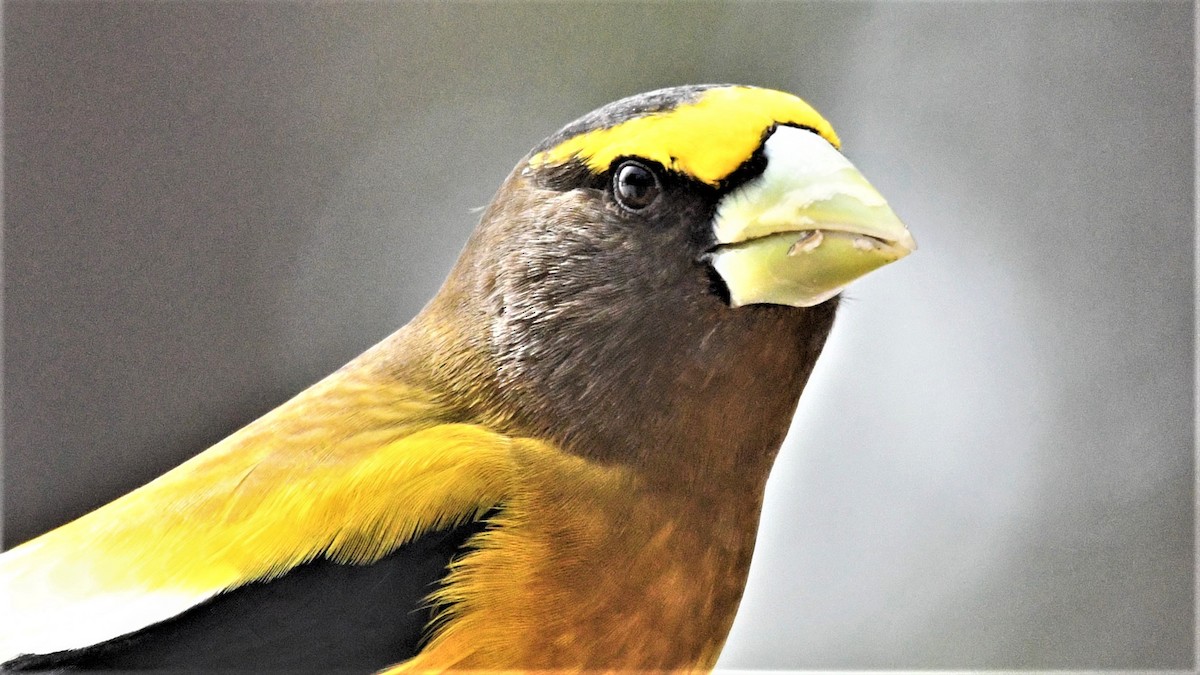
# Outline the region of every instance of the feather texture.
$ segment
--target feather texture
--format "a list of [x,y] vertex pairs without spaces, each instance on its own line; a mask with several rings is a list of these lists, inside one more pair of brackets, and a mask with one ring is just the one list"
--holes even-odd
[[343,369],[218,444],[152,482],[95,511],[0,556],[0,664],[20,654],[53,652],[83,647],[127,634],[171,617],[219,593],[256,580],[269,579],[316,557],[354,564],[371,563],[420,534],[478,517],[503,499],[512,480],[511,439],[475,425],[441,423],[436,405],[418,389],[375,379],[362,370]]

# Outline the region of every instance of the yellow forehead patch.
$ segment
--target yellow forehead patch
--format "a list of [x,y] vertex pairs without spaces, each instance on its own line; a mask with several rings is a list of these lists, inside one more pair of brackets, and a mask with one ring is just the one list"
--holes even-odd
[[574,158],[584,161],[589,168],[598,173],[606,171],[615,158],[630,156],[656,161],[667,168],[687,174],[707,184],[716,185],[745,162],[759,146],[767,129],[776,124],[791,124],[813,129],[837,148],[840,144],[835,132],[824,118],[800,98],[780,91],[738,86],[705,90],[696,100],[665,111],[647,114],[612,126],[582,133],[532,157],[529,164],[534,167],[562,164]]

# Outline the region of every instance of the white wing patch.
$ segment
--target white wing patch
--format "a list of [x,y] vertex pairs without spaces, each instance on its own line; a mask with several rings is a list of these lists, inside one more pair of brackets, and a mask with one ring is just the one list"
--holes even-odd
[[99,590],[89,577],[87,564],[57,565],[37,555],[41,542],[34,540],[0,556],[0,664],[23,655],[39,655],[84,648],[129,634],[177,615],[213,596],[218,592],[192,593],[158,590]]

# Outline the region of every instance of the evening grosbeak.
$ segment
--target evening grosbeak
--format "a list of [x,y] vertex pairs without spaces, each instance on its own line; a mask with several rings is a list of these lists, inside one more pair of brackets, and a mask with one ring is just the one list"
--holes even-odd
[[212,447],[139,489],[0,556],[0,660],[7,668],[114,667],[430,671],[449,669],[710,669],[716,662],[745,586],[768,472],[834,320],[839,293],[850,281],[914,251],[915,242],[882,197],[842,155],[833,129],[811,106],[790,94],[747,86],[709,85],[665,89],[622,99],[581,117],[533,148],[504,181],[439,292],[411,322],[339,370]]

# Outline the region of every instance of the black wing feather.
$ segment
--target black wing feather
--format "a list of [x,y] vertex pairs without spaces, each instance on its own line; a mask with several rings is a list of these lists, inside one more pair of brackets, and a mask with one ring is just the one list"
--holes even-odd
[[271,581],[251,583],[215,597],[171,619],[123,637],[83,649],[19,657],[2,665],[7,670],[81,669],[85,670],[146,669],[252,672],[285,669],[289,671],[369,673],[415,656],[421,647],[434,610],[426,599],[446,575],[448,563],[464,551],[470,537],[486,528],[486,518],[446,530],[429,533],[405,545],[372,565],[342,565],[322,559],[306,563]]

